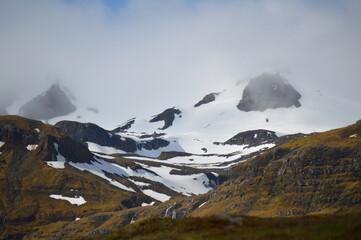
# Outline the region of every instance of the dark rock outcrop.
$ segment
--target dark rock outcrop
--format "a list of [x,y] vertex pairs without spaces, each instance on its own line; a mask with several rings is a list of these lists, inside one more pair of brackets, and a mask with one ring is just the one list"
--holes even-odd
[[[40,122],[29,120],[20,117],[4,116],[0,121],[0,140],[11,146],[17,145],[24,149],[29,145],[38,145],[36,151],[39,152],[47,153],[46,157],[42,158],[46,161],[54,161],[59,153],[68,161],[72,162],[91,163],[93,156],[89,151],[86,145],[76,141],[62,133],[60,131],[52,130],[52,132],[47,132],[44,128],[42,123]],[[37,127],[32,129],[22,127],[25,120],[32,123],[31,127]],[[57,144],[58,148],[56,151],[54,144]],[[14,119],[10,121],[6,119]]]
[[131,128],[132,124],[134,124],[136,118],[131,118],[133,119],[130,119],[124,123],[119,126],[120,127],[115,128],[112,132],[114,133],[125,132],[130,128]]
[[150,121],[151,122],[165,121],[164,122],[164,126],[161,128],[159,129],[164,130],[173,125],[173,122],[175,118],[175,115],[180,115],[182,112],[178,109],[174,108],[170,108],[168,109],[167,109],[161,113],[153,117]]
[[201,100],[196,104],[195,103],[194,107],[198,107],[204,104],[205,104],[215,101],[216,97],[217,95],[218,97],[218,93],[212,93],[208,94]]
[[224,143],[224,144],[235,145],[247,145],[251,146],[260,145],[266,143],[272,142],[276,140],[278,138],[274,131],[262,130],[253,130],[239,133],[230,139],[225,142]]
[[236,107],[240,110],[245,112],[252,111],[263,111],[267,109],[283,108],[287,108],[293,106],[300,107],[299,99],[301,98],[301,94],[296,90],[282,77],[278,74],[273,75],[271,74],[264,74],[251,80],[244,90],[242,98]]
[[68,97],[66,93],[62,90],[59,84],[53,84],[48,90],[31,100],[25,104],[20,108],[20,115],[28,118],[41,120],[45,120],[47,121],[55,117],[64,116],[73,112],[77,109],[76,108]]
[[100,127],[95,124],[89,123],[81,123],[73,121],[60,121],[55,125],[74,139],[81,142],[92,142],[97,144],[103,146],[113,147],[127,152],[135,152],[137,149],[137,143],[135,140],[128,138],[123,138],[117,135],[113,135],[106,130]]
[[169,145],[168,141],[161,138],[153,137],[149,139],[144,139],[137,141],[131,138],[126,137],[111,133],[114,131],[108,131],[94,124],[90,123],[81,123],[73,121],[62,121],[57,123],[55,125],[74,139],[81,142],[92,142],[102,146],[106,146],[111,147],[127,152],[134,152],[143,148],[149,150],[158,149]]

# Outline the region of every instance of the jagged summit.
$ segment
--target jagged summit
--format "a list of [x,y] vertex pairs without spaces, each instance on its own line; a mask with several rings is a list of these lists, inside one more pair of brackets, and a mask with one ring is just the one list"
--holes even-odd
[[60,84],[56,84],[52,84],[48,90],[34,98],[25,104],[20,108],[20,115],[28,118],[48,121],[53,118],[61,116],[64,116],[73,112],[77,109],[75,107],[66,93],[61,87]]
[[267,109],[286,108],[293,106],[300,107],[299,99],[301,98],[301,94],[296,90],[282,77],[278,74],[274,74],[274,75],[266,73],[258,77],[251,79],[248,85],[244,88],[242,98],[236,107],[240,110],[245,112],[252,111],[263,111]]

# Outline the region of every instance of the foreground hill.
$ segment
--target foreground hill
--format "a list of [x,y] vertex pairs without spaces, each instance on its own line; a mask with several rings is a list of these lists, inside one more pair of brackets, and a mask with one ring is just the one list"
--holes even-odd
[[97,176],[78,167],[90,165],[96,161],[100,163],[101,159],[96,159],[84,144],[75,141],[57,128],[53,126],[44,124],[41,122],[13,116],[1,116],[0,121],[0,238],[11,239],[20,239],[26,234],[32,231],[35,227],[59,221],[72,221],[84,216],[104,211],[113,211],[127,208],[131,205],[139,206],[144,202],[151,202],[152,199],[137,191],[128,191],[121,188],[126,186],[120,183],[128,184],[118,176],[103,172],[102,174],[119,180],[111,184],[105,179]]
[[[113,232],[127,224],[155,217],[175,219],[193,217],[202,217],[198,222],[201,226],[203,221],[208,227],[215,222],[208,217],[221,216],[232,222],[239,220],[238,216],[270,217],[277,217],[269,220],[254,220],[269,228],[270,237],[284,232],[283,227],[289,224],[293,230],[287,234],[308,237],[306,233],[294,226],[305,226],[312,230],[313,223],[317,223],[313,231],[317,232],[321,229],[328,229],[339,224],[343,226],[335,236],[343,236],[349,231],[357,232],[359,222],[355,221],[355,226],[352,219],[357,219],[361,211],[361,120],[353,125],[343,128],[296,138],[273,148],[245,162],[238,164],[232,169],[233,177],[207,193],[196,196],[174,198],[157,206],[140,207],[124,210],[95,214],[92,218],[82,219],[78,221],[68,221],[58,222],[56,226],[52,225],[42,227],[39,231],[28,237],[36,239],[50,239],[46,233],[51,230],[62,235],[61,239],[87,236],[91,229],[97,228],[99,234]],[[179,222],[188,231],[175,227],[175,222],[168,220],[151,220],[119,230],[120,235],[141,237],[134,229],[150,229],[150,238],[156,236],[165,236],[169,230],[173,234],[190,231],[194,233],[192,219]],[[280,217],[314,215],[325,215],[329,218],[309,218],[298,220],[276,220]],[[246,224],[246,229],[231,226],[227,227],[230,223],[224,222],[225,229],[235,229],[235,232],[246,232],[254,228]],[[225,234],[230,232],[221,230],[221,235],[228,239],[233,239],[231,234],[229,238]],[[327,231],[323,231],[319,238],[327,237]],[[325,222],[334,220],[338,223],[328,225]],[[205,233],[200,231],[201,236],[207,236],[207,229]],[[163,225],[170,226],[170,230],[163,228]],[[95,223],[93,219],[103,219]],[[353,234],[349,239],[355,239]],[[350,213],[349,217],[342,217]]]
[[226,216],[214,217],[174,219],[154,218],[148,219],[125,227],[106,237],[102,236],[93,239],[96,240],[124,240],[129,239],[146,240],[169,239],[178,240],[185,239],[190,240],[194,239],[215,240],[232,240],[247,239],[251,240],[276,239],[306,239],[310,240],[317,239],[325,239],[332,240],[345,239],[354,240],[359,239],[361,232],[361,222],[360,213],[342,216],[313,216],[286,218],[268,218],[246,217],[230,218]]

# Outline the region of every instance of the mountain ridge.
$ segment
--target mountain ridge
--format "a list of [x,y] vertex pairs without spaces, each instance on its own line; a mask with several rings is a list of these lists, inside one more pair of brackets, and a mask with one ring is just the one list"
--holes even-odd
[[[155,206],[139,207],[107,213],[108,217],[102,221],[102,225],[96,225],[99,230],[104,233],[112,232],[121,227],[134,221],[138,222],[149,218],[160,217],[165,219],[196,217],[209,217],[222,214],[226,214],[232,218],[240,215],[264,217],[318,215],[326,214],[331,215],[339,215],[357,213],[361,213],[361,196],[360,187],[361,181],[359,173],[361,169],[361,121],[350,126],[321,133],[317,133],[292,139],[270,149],[252,158],[233,167],[231,178],[207,193],[195,196],[183,197],[176,197],[168,201]],[[73,231],[67,231],[67,229],[76,229],[82,226],[92,229],[94,225],[90,220],[82,219],[71,224],[65,221],[56,229],[72,239],[75,235]],[[36,239],[47,239],[43,233],[39,232],[32,234]],[[47,225],[41,228],[43,232],[47,232]],[[98,213],[94,215],[100,217],[105,213]]]

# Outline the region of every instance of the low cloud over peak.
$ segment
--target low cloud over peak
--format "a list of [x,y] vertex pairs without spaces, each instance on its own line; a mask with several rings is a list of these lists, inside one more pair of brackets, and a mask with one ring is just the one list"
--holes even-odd
[[5,0],[0,2],[0,68],[1,93],[12,91],[19,95],[35,96],[49,87],[57,78],[74,93],[77,99],[97,108],[103,113],[120,122],[132,116],[149,115],[159,112],[170,106],[181,104],[191,105],[206,93],[222,90],[239,78],[250,78],[266,72],[288,71],[293,85],[302,92],[317,89],[354,104],[360,104],[361,72],[359,65],[361,61],[361,31],[358,25],[361,20],[361,3],[357,1],[240,1],[160,1],[122,1],[121,5],[113,6],[105,1],[85,1]]

